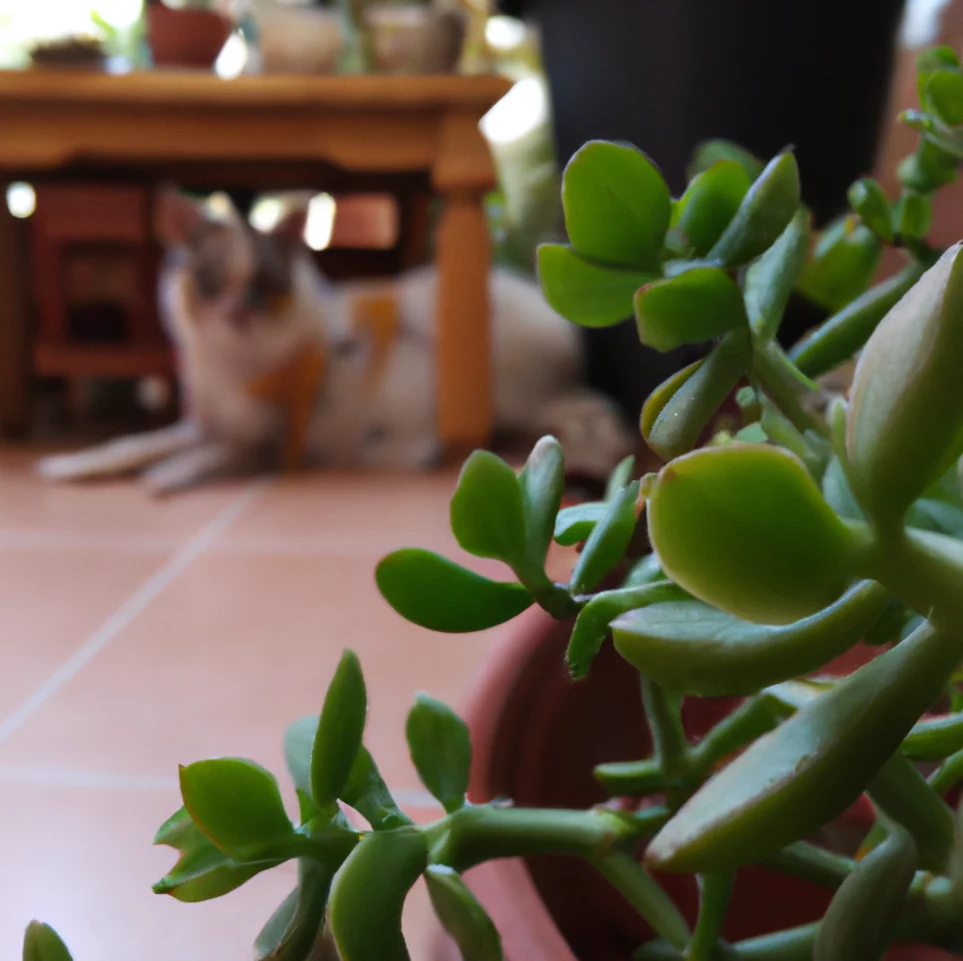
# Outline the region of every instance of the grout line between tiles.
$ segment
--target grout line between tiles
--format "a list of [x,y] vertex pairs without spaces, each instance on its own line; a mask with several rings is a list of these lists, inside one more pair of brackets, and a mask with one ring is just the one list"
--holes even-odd
[[[76,789],[86,788],[111,790],[176,792],[180,789],[177,777],[166,775],[134,775],[106,772],[10,767],[0,765],[0,783],[28,785],[42,785]],[[440,803],[427,791],[419,789],[389,789],[396,802],[403,808],[426,810],[442,809]]]
[[37,552],[92,551],[106,551],[136,554],[171,554],[184,543],[184,538],[107,532],[68,530],[49,530],[30,528],[0,528],[0,552],[12,552],[31,551]]
[[131,623],[175,580],[228,529],[260,494],[269,481],[261,480],[250,485],[206,524],[118,607],[80,646],[69,658],[18,707],[0,723],[0,744],[10,737],[34,713],[65,686],[89,663],[125,628]]

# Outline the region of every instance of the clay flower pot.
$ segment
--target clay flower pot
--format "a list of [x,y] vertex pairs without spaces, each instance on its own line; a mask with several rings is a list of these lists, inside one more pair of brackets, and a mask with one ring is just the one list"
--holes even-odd
[[155,67],[178,67],[208,70],[212,68],[220,52],[231,33],[233,26],[230,20],[214,11],[191,7],[174,9],[159,1],[148,5],[147,15],[148,36]]
[[[644,757],[651,749],[640,697],[637,673],[606,644],[585,681],[574,684],[566,677],[563,658],[572,624],[557,623],[539,610],[530,610],[505,630],[476,684],[467,709],[474,749],[470,798],[480,802],[496,797],[512,797],[520,806],[585,807],[605,799],[591,772],[595,764]],[[506,961],[626,961],[639,944],[653,936],[645,923],[592,869],[574,858],[546,857],[531,859],[487,862],[465,876],[503,935]],[[734,941],[816,920],[825,912],[830,896],[827,890],[756,866],[740,871],[723,936]],[[687,732],[699,736],[733,708],[736,700],[686,698],[683,711]],[[699,904],[693,879],[685,876],[664,876],[661,880],[691,924]],[[864,799],[838,819],[834,831],[860,838],[871,822],[872,810]],[[886,961],[950,961],[950,954],[928,947],[903,945],[891,948]],[[861,647],[833,667],[843,673],[864,663],[874,650]],[[447,938],[439,934],[433,961],[457,961],[458,955]]]

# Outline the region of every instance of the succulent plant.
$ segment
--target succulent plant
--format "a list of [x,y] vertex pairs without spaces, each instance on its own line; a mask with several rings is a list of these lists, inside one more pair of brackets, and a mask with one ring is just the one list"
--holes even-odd
[[[451,530],[467,553],[505,562],[515,580],[493,581],[426,550],[400,549],[376,570],[380,591],[402,616],[433,631],[475,631],[508,621],[533,604],[573,624],[567,659],[574,680],[584,676],[607,640],[638,673],[655,751],[635,762],[599,766],[594,774],[613,798],[645,799],[645,804],[544,811],[467,801],[470,733],[450,708],[423,696],[412,707],[406,733],[416,769],[445,812],[435,823],[414,825],[395,803],[363,743],[366,696],[360,665],[346,652],[317,717],[300,721],[287,732],[287,758],[301,803],[298,824],[289,820],[273,775],[248,761],[224,758],[190,765],[180,771],[184,805],[157,833],[182,856],[155,890],[189,902],[220,896],[287,859],[299,860],[299,883],[258,939],[256,958],[308,961],[335,945],[344,961],[398,961],[409,957],[400,930],[401,906],[414,881],[425,876],[437,914],[468,959],[500,959],[499,934],[460,875],[492,858],[562,852],[586,859],[642,915],[656,935],[634,959],[875,961],[894,938],[963,952],[963,890],[956,814],[944,798],[963,778],[963,699],[957,687],[963,650],[963,498],[956,464],[963,450],[963,245],[937,250],[926,241],[933,196],[956,176],[963,153],[963,75],[953,52],[939,48],[919,61],[920,108],[902,118],[920,133],[918,148],[899,167],[902,195],[892,199],[870,178],[852,185],[849,213],[814,239],[792,151],[763,163],[731,145],[715,142],[700,150],[686,192],[674,200],[656,166],[635,147],[594,141],[575,154],[564,174],[563,200],[570,243],[540,249],[541,277],[548,303],[575,323],[604,327],[634,312],[642,342],[657,350],[706,343],[706,356],[656,388],[641,413],[641,432],[664,466],[638,480],[627,462],[613,476],[603,501],[563,508],[564,455],[554,438],[542,438],[519,473],[491,453],[477,452],[464,465],[451,504]],[[835,891],[823,921],[730,945],[720,938],[736,870],[757,862]],[[809,840],[865,793],[878,817],[856,858],[829,851]],[[695,744],[686,739],[679,716],[682,696],[744,697],[741,705]],[[787,353],[776,337],[788,302],[799,293],[824,306],[829,318]],[[651,870],[696,874],[702,901],[693,930]],[[880,646],[878,656],[844,679],[817,675],[861,640]],[[582,546],[568,583],[553,582],[544,567],[551,542]],[[860,354],[849,399],[821,392],[813,380]],[[735,435],[711,432],[717,410],[735,394],[745,421]],[[872,283],[884,246],[900,249],[906,264],[894,276]],[[361,813],[371,830],[353,827],[342,807]],[[55,959],[58,948],[37,947],[30,958]]]

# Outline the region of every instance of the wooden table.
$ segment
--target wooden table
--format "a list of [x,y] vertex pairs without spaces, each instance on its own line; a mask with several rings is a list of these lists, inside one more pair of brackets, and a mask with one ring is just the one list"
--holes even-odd
[[[445,444],[454,449],[487,443],[492,425],[491,358],[488,327],[488,275],[490,248],[482,202],[495,180],[490,154],[477,122],[508,90],[511,82],[496,76],[242,77],[228,82],[210,74],[140,73],[121,76],[39,71],[0,74],[0,172],[4,181],[44,176],[80,165],[87,169],[101,165],[112,170],[161,165],[167,174],[234,164],[264,173],[272,164],[325,164],[360,173],[424,173],[444,202],[436,242],[439,285],[437,308],[438,429]],[[26,273],[19,224],[0,203],[0,428],[9,433],[24,429],[29,409],[29,334]]]

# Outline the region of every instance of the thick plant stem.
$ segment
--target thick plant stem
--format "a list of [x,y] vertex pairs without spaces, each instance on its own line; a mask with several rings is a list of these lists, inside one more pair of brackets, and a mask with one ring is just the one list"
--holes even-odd
[[963,779],[963,749],[948,758],[931,776],[928,782],[930,786],[936,793],[941,795],[953,787]]
[[897,752],[870,783],[868,793],[875,805],[894,821],[903,826],[914,839],[919,853],[919,864],[921,868],[943,874],[949,867],[948,862],[953,853],[955,827],[953,813],[908,759]]
[[878,530],[863,551],[867,567],[875,571],[872,576],[894,593],[907,608],[926,613],[928,620],[954,639],[963,652],[963,543],[952,538],[930,532],[899,528],[890,530]]
[[840,886],[855,866],[856,862],[806,842],[796,842],[766,859],[763,864],[768,867],[834,891]]
[[643,703],[653,743],[654,756],[667,781],[672,782],[688,772],[688,746],[681,719],[681,696],[670,693],[647,677],[642,676],[641,683]]
[[756,375],[767,393],[779,409],[802,434],[811,429],[822,435],[828,434],[825,422],[814,413],[806,408],[801,397],[803,389],[802,384],[793,377],[787,366],[793,363],[786,357],[784,366],[777,355],[782,349],[775,343],[770,343],[754,352],[754,368]]
[[607,855],[621,845],[645,834],[648,824],[610,811],[592,809],[588,811],[477,806],[464,808],[425,828],[433,862],[446,864],[462,871],[486,860],[542,854],[569,854],[592,860]]
[[707,776],[715,765],[737,750],[776,727],[776,721],[769,707],[762,697],[752,697],[743,702],[734,712],[715,725],[691,750],[692,764],[702,777]]
[[719,941],[719,937],[729,906],[735,879],[734,871],[701,876],[698,878],[700,893],[700,902],[698,918],[693,935],[685,951],[685,961],[710,961]]
[[623,896],[639,913],[659,936],[675,947],[681,949],[689,942],[690,933],[685,920],[659,883],[650,876],[634,857],[625,852],[617,851],[593,861],[594,866]]

